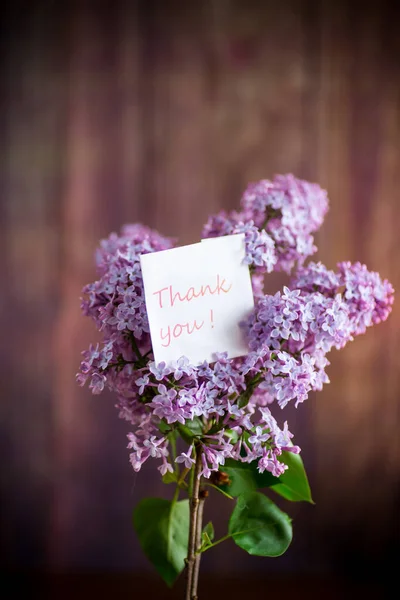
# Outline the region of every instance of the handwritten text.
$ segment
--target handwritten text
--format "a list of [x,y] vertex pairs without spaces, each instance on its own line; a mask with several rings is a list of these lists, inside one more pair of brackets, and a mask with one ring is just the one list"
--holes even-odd
[[190,287],[183,294],[178,291],[175,292],[172,285],[163,288],[152,293],[158,297],[159,308],[170,305],[172,308],[176,302],[190,302],[195,299],[209,295],[215,295],[228,294],[232,287],[232,284],[227,284],[225,279],[218,274],[216,277],[216,285],[214,289],[209,285],[202,285],[198,288]]

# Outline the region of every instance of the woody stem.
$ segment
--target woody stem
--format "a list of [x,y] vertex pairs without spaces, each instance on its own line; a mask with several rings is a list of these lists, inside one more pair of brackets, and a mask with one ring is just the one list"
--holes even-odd
[[189,529],[188,552],[186,561],[187,565],[187,579],[185,600],[193,600],[197,598],[197,583],[194,589],[194,571],[196,559],[197,523],[199,504],[200,481],[201,461],[201,456],[202,452],[200,443],[195,445],[196,459],[194,470],[194,478],[191,497],[190,500],[190,516]]
[[192,593],[191,600],[197,600],[198,598],[197,593],[199,574],[201,557],[201,553],[199,551],[202,541],[202,529],[203,517],[204,503],[208,493],[206,490],[200,490],[199,495],[199,503],[197,516],[196,535],[196,554],[193,572],[192,589]]

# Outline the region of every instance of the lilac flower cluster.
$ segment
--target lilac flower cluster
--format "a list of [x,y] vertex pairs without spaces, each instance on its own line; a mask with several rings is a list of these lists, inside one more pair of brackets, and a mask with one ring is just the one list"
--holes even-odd
[[250,349],[264,354],[258,370],[263,374],[263,380],[258,387],[267,391],[269,398],[275,399],[282,408],[291,400],[295,400],[296,405],[306,399],[310,391],[319,390],[329,380],[324,369],[329,364],[326,354],[333,348],[341,349],[356,335],[364,333],[367,327],[386,319],[390,312],[394,297],[392,285],[386,280],[382,281],[378,273],[369,272],[364,264],[339,263],[337,273],[329,270],[320,263],[311,263],[306,267],[300,268],[292,279],[291,289],[285,287],[284,292],[260,298],[255,311],[244,325],[248,334]]
[[369,271],[366,266],[358,262],[353,264],[346,262],[339,263],[337,272],[329,270],[322,264],[310,262],[307,267],[298,270],[291,283],[291,287],[307,292],[319,291],[326,296],[333,297],[341,292],[349,313],[350,328],[353,335],[365,333],[367,327],[380,322],[386,320],[390,312],[394,299],[394,291],[392,285],[386,280],[382,280],[378,273]]
[[151,345],[140,263],[140,254],[167,249],[172,246],[172,241],[141,225],[128,225],[123,228],[120,237],[112,233],[108,239],[102,241],[96,255],[96,265],[101,278],[83,289],[84,299],[81,306],[84,315],[90,316],[103,336],[103,345],[92,347],[83,353],[84,358],[77,381],[82,385],[89,379],[89,386],[95,394],[99,393],[112,381],[116,391],[120,387],[124,388],[124,380],[129,386],[128,365],[135,365],[139,353],[145,354],[150,351]]
[[246,232],[246,239],[248,262],[256,272],[270,272],[274,270],[282,270],[288,273],[297,265],[303,264],[304,260],[316,251],[312,235],[321,225],[328,208],[327,193],[317,185],[297,179],[292,175],[278,175],[273,181],[263,180],[249,185],[241,200],[241,212],[234,211],[229,214],[222,212],[210,218],[203,231],[203,237],[213,237],[241,232]]
[[[228,359],[226,354],[217,354],[212,364],[191,365],[185,356],[174,363],[155,363],[152,352],[140,265],[140,254],[171,248],[172,241],[141,225],[124,227],[120,236],[113,234],[101,243],[96,258],[100,279],[84,288],[83,313],[92,318],[103,337],[102,343],[85,351],[77,379],[82,386],[87,382],[95,395],[107,388],[116,394],[120,417],[131,423],[133,431],[128,434],[131,464],[136,472],[149,457],[160,459],[159,471],[164,475],[168,472],[176,473],[180,466],[189,470],[195,462],[195,448],[201,447],[201,475],[207,477],[222,466],[227,458],[248,462],[257,461],[259,472],[266,470],[279,477],[286,467],[278,458],[283,451],[300,452],[294,444],[286,421],[281,429],[270,409],[275,402],[283,409],[291,400],[297,404],[305,400],[311,390],[319,390],[329,381],[324,368],[329,364],[326,354],[333,348],[340,348],[371,325],[387,318],[393,301],[393,287],[360,264],[340,263],[336,273],[316,262],[304,267],[304,260],[316,250],[311,234],[320,226],[327,210],[327,196],[319,186],[298,180],[290,175],[252,184],[243,195],[241,212],[213,216],[207,224],[203,233],[209,237],[244,232],[246,242],[246,261],[252,272],[254,293],[257,300],[254,312],[242,325],[249,344],[249,353],[242,358]],[[296,266],[290,285],[274,295],[263,295],[263,275],[275,269],[289,272]],[[176,452],[177,436],[187,445]]]

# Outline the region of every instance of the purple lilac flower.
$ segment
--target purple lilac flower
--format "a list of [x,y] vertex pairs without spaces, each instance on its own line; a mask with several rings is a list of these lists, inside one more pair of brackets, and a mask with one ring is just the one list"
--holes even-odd
[[233,227],[231,231],[232,234],[245,233],[245,242],[246,254],[244,263],[252,266],[255,272],[268,273],[272,272],[277,261],[274,239],[264,230],[259,230],[252,221],[245,223],[240,222]]
[[380,322],[386,320],[391,311],[394,298],[394,290],[391,284],[386,280],[382,280],[378,273],[368,271],[366,266],[358,262],[354,264],[347,262],[343,262],[338,265],[341,281],[345,288],[344,299],[349,309],[353,332],[356,335],[365,333],[367,327]]
[[252,220],[259,229],[265,229],[274,240],[277,249],[278,257],[276,268],[289,273],[296,263],[302,264],[305,258],[316,251],[311,234],[321,226],[328,208],[327,193],[317,185],[297,179],[292,175],[277,175],[273,181],[263,180],[249,185],[242,198],[241,203],[245,220]]
[[150,373],[154,376],[157,381],[161,381],[166,377],[172,373],[173,373],[173,369],[169,366],[167,366],[165,362],[160,362],[157,366],[155,362],[150,362],[148,366]]
[[181,379],[184,374],[189,376],[193,374],[194,370],[192,366],[190,365],[189,360],[183,356],[178,359],[175,364],[171,364],[171,366],[174,370],[174,377],[177,381]]
[[145,387],[149,384],[150,380],[149,376],[148,374],[144,374],[143,376],[136,379],[136,385],[139,386],[139,395],[142,395],[144,392]]
[[218,214],[210,216],[202,232],[202,237],[207,238],[212,238],[231,234],[235,226],[242,222],[242,214],[235,211],[228,213],[225,211],[220,211]]
[[253,293],[254,298],[258,299],[264,295],[264,274],[256,273],[251,276],[252,287]]
[[301,294],[300,290],[290,290],[284,287],[284,293],[278,292],[273,296],[268,295],[260,299],[254,312],[250,317],[247,323],[249,330],[249,346],[253,351],[263,347],[276,351],[285,350],[295,353],[303,351],[309,352],[320,347],[328,352],[333,346],[342,347],[351,337],[351,329],[347,306],[339,294],[334,299],[327,298],[318,292],[311,294]]
[[244,263],[252,267],[253,271],[259,273],[272,272],[277,261],[277,257],[275,249],[275,243],[272,237],[264,230],[260,230],[254,224],[252,220],[246,221],[239,220],[240,214],[233,212],[228,214],[223,211],[209,220],[203,230],[203,237],[217,237],[223,235],[231,235],[240,233],[244,233],[245,237],[245,256]]
[[299,289],[305,292],[312,293],[318,291],[325,295],[332,296],[332,297],[336,295],[341,285],[341,277],[333,271],[327,269],[321,262],[317,263],[311,262],[305,267],[299,268],[292,279],[290,287],[294,289]]
[[297,179],[292,175],[277,175],[273,181],[263,180],[250,184],[244,192],[241,202],[241,212],[222,212],[210,218],[203,230],[203,237],[215,237],[244,231],[246,235],[246,263],[256,268],[269,272],[273,270],[282,270],[290,273],[295,266],[303,264],[305,259],[316,251],[312,235],[321,225],[328,209],[327,193],[317,185]]
[[[352,329],[347,305],[339,294],[334,298],[324,296],[319,292],[303,294],[300,290],[291,290],[285,287],[283,294],[279,291],[273,296],[266,296],[260,299],[254,312],[244,326],[248,332],[249,346],[252,351],[257,353],[258,369],[264,378],[259,387],[268,394],[268,399],[274,398],[283,409],[290,400],[295,400],[296,404],[305,400],[311,390],[319,389],[327,379],[323,369],[327,363],[323,361],[316,362],[315,354],[330,352],[333,347],[342,348],[352,337]],[[252,356],[252,352],[247,359],[247,365]]]
[[291,283],[291,287],[307,292],[319,291],[325,296],[335,297],[338,292],[342,292],[342,298],[348,309],[352,333],[356,335],[364,333],[367,327],[385,320],[390,313],[394,298],[394,291],[392,285],[386,280],[382,280],[378,273],[368,271],[367,267],[358,262],[354,264],[347,262],[338,263],[338,273],[330,270],[320,263],[309,263],[307,267],[298,270]]
[[194,458],[192,457],[193,453],[193,445],[191,445],[187,453],[183,452],[177,457],[175,462],[178,463],[184,463],[185,467],[190,469],[191,467],[195,462]]
[[[337,273],[318,263],[304,264],[304,259],[315,251],[312,234],[322,223],[327,207],[326,194],[319,186],[298,180],[290,175],[249,185],[242,199],[242,212],[222,213],[209,219],[203,234],[210,237],[241,232],[245,233],[246,263],[250,266],[256,302],[254,312],[242,325],[249,344],[248,355],[229,360],[226,353],[216,354],[212,364],[191,365],[184,355],[172,364],[155,363],[152,352],[140,264],[140,254],[171,248],[172,241],[141,225],[124,226],[120,236],[112,234],[102,242],[96,256],[99,279],[83,289],[82,312],[93,319],[103,338],[101,342],[85,351],[77,378],[80,385],[87,383],[95,395],[107,388],[116,393],[119,416],[130,423],[132,430],[128,435],[131,465],[137,472],[149,457],[162,461],[158,468],[163,475],[173,471],[173,461],[190,469],[194,462],[194,444],[202,447],[201,475],[207,477],[222,466],[227,458],[248,462],[257,460],[259,470],[279,476],[287,467],[278,459],[283,451],[298,453],[300,449],[292,444],[287,421],[281,429],[271,411],[277,406],[283,408],[292,401],[297,405],[306,399],[310,391],[320,390],[329,380],[325,370],[329,364],[327,353],[334,348],[339,349],[369,326],[387,318],[393,302],[393,287],[361,264],[339,263]],[[295,266],[291,284],[273,295],[264,295],[262,290],[264,274],[276,270],[291,271]],[[194,424],[193,437],[187,448],[174,459],[171,455],[170,440],[183,425],[187,428]]]

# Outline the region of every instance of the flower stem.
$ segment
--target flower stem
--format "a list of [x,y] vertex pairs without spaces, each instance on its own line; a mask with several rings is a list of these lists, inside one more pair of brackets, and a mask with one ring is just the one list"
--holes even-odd
[[208,550],[231,538],[233,538],[236,536],[241,535],[252,532],[257,531],[257,528],[252,528],[245,530],[236,532],[229,534],[226,535],[202,549],[201,553],[203,553]]
[[234,497],[229,494],[223,490],[219,487],[209,482],[208,481],[205,485],[215,489],[226,497],[230,499],[230,500],[234,500]]
[[137,362],[142,364],[143,358],[138,347],[136,340],[132,332],[130,334],[130,338],[132,346],[133,349],[137,357]]
[[185,600],[195,600],[197,597],[197,583],[194,589],[194,569],[196,560],[197,521],[199,505],[201,458],[202,451],[200,444],[196,444],[195,447],[196,459],[193,476],[193,483],[190,501],[190,519],[189,528],[188,555],[186,560],[187,566],[187,579]]
[[202,528],[203,518],[204,502],[209,493],[205,490],[200,490],[199,495],[199,503],[197,516],[196,533],[196,553],[194,566],[193,570],[192,591],[192,600],[198,600],[197,592],[199,575],[201,556],[201,552],[199,552],[202,544]]
[[172,503],[176,503],[177,502],[179,498],[179,494],[180,490],[178,486],[177,486],[175,490],[173,498]]

